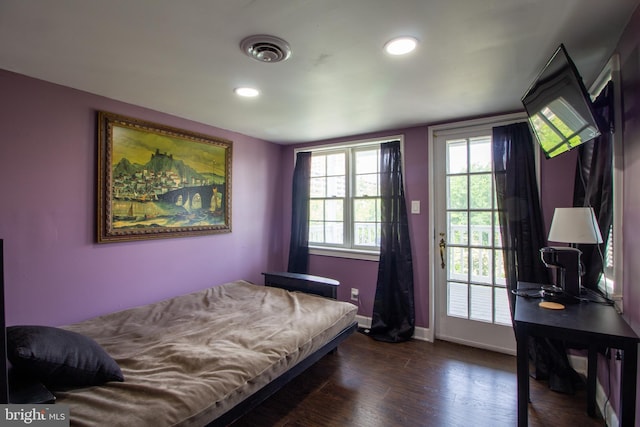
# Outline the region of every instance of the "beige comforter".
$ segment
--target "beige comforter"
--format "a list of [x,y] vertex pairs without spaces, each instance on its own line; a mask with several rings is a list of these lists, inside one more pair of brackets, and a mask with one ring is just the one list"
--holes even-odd
[[56,393],[58,403],[70,405],[71,425],[96,426],[183,426],[202,425],[216,418],[317,349],[354,321],[357,309],[354,305],[300,293],[293,293],[237,281],[157,303],[98,317],[66,328],[92,337],[119,363],[126,381]]

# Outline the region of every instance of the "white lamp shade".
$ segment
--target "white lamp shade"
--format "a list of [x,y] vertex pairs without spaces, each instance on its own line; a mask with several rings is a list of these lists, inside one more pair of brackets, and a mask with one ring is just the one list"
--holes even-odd
[[548,237],[548,241],[567,243],[592,244],[602,243],[603,241],[593,209],[589,207],[573,207],[571,208],[556,208],[553,217]]

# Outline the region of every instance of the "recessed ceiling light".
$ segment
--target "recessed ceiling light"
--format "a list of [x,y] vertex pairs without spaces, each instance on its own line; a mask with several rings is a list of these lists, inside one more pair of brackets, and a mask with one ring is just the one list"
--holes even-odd
[[259,95],[259,91],[257,89],[249,87],[241,87],[234,89],[234,91],[238,96],[245,97],[256,97]]
[[385,44],[385,51],[391,55],[404,55],[409,53],[413,51],[417,46],[418,40],[412,37],[400,37],[391,40]]

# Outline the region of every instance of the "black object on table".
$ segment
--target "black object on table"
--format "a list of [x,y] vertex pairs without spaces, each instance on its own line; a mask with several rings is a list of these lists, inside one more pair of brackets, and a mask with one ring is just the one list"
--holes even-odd
[[[623,350],[622,373],[620,381],[620,408],[619,419],[621,427],[634,426],[635,419],[637,365],[637,346],[640,341],[638,336],[612,306],[590,302],[583,302],[567,305],[561,310],[552,310],[539,307],[541,299],[516,297],[514,321],[517,343],[517,392],[518,426],[523,427],[528,425],[529,380],[528,337],[533,336],[562,340],[568,343],[581,344],[588,347],[587,403],[587,411],[590,416],[595,416],[595,396],[597,373],[597,348],[604,347]],[[540,286],[532,283],[520,282],[518,288],[532,288]]]

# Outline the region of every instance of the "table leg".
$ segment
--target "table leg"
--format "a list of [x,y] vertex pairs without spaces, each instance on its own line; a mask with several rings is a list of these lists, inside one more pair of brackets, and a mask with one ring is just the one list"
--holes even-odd
[[635,424],[636,387],[637,371],[637,359],[638,355],[637,348],[637,343],[632,342],[623,349],[622,370],[620,389],[621,396],[620,411],[620,427],[633,427]]
[[516,334],[517,340],[517,405],[518,427],[528,427],[529,381],[528,341],[528,335],[524,327],[519,327]]
[[596,416],[596,391],[597,369],[597,356],[598,354],[596,345],[588,345],[588,359],[587,382],[587,412],[589,416],[594,417]]

